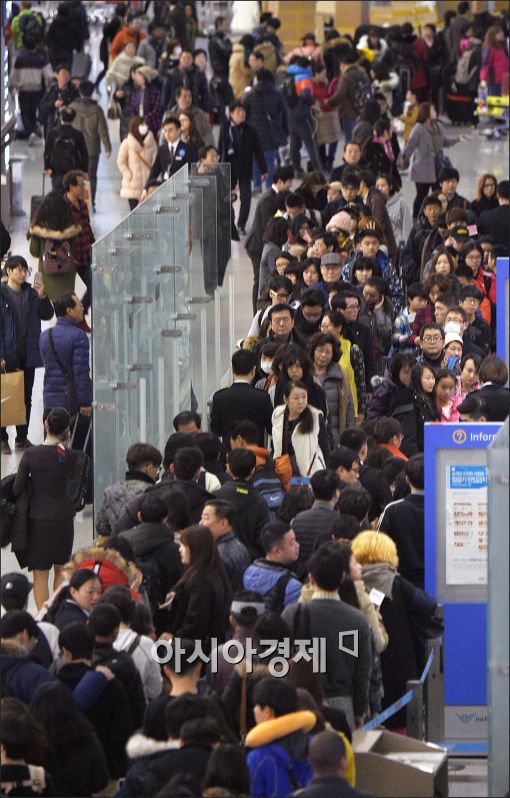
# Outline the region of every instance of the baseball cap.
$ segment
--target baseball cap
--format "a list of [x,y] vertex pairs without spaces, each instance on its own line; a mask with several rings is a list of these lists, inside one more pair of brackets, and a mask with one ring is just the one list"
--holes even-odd
[[321,266],[338,266],[342,265],[342,259],[339,253],[327,253],[321,257]]
[[445,339],[445,344],[444,342],[445,347],[450,343],[454,341],[458,342],[462,344],[463,344],[463,339],[458,333],[452,332],[450,332],[446,334]]
[[468,228],[464,225],[456,225],[452,230],[450,234],[456,241],[463,241],[469,239],[470,237]]
[[33,585],[23,573],[12,572],[11,573],[3,574],[0,581],[0,587],[1,599],[3,600],[4,597],[21,598],[25,599],[31,591]]

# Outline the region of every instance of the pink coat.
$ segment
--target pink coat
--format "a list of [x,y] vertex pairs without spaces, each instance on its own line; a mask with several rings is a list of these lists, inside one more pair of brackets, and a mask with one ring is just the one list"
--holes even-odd
[[482,67],[480,73],[480,79],[494,85],[500,85],[503,81],[503,76],[509,72],[509,59],[504,49],[497,47],[484,47],[482,53]]

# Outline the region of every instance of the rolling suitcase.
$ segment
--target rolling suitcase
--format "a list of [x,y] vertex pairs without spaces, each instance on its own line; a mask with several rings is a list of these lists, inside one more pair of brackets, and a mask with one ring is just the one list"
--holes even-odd
[[470,124],[474,123],[476,119],[475,114],[475,97],[465,94],[458,93],[454,91],[453,87],[450,87],[450,91],[446,94],[445,103],[445,113],[453,124]]
[[45,176],[43,172],[42,189],[42,195],[34,195],[31,197],[30,212],[30,224],[42,203],[45,197]]

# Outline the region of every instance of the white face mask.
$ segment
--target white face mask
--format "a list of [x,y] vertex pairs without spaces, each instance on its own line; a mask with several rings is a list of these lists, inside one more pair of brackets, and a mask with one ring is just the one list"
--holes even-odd
[[451,321],[447,321],[444,327],[445,334],[452,333],[458,334],[462,336],[463,331],[462,326],[459,322]]
[[173,52],[172,54],[174,58],[179,58],[182,53],[182,48],[180,47],[176,47]]
[[266,374],[270,374],[272,370],[272,360],[261,360],[260,365],[262,371]]
[[149,129],[147,125],[145,124],[143,124],[138,126],[138,128],[140,135],[145,136],[148,132]]

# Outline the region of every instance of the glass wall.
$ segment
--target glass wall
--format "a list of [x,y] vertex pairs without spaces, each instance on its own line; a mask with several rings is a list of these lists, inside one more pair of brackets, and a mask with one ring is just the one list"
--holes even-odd
[[489,796],[507,795],[510,787],[508,750],[505,743],[508,734],[509,714],[509,602],[509,572],[508,568],[509,548],[509,419],[497,434],[488,450],[489,478],[488,531],[488,633],[489,741]]
[[[221,353],[230,351],[229,325],[223,325],[224,335],[215,333],[214,326],[219,308],[230,304],[227,294],[233,280],[226,279],[224,287],[218,287],[218,241],[225,251],[225,230],[218,234],[218,217],[225,217],[225,208],[218,215],[218,206],[226,201],[225,192],[218,196],[217,186],[228,179],[228,211],[230,215],[230,175],[222,165],[216,168],[218,174],[188,176],[188,168],[184,167],[168,180],[93,247],[93,280],[94,314],[92,353],[94,389],[94,493],[96,501],[100,502],[104,488],[124,476],[126,450],[137,441],[149,442],[163,450],[168,436],[173,432],[172,419],[179,411],[192,408],[201,413],[207,429],[207,399],[217,386],[216,371],[221,370],[215,349],[215,339]],[[230,253],[230,231],[228,227],[228,258]],[[228,366],[228,357],[221,366]]]

